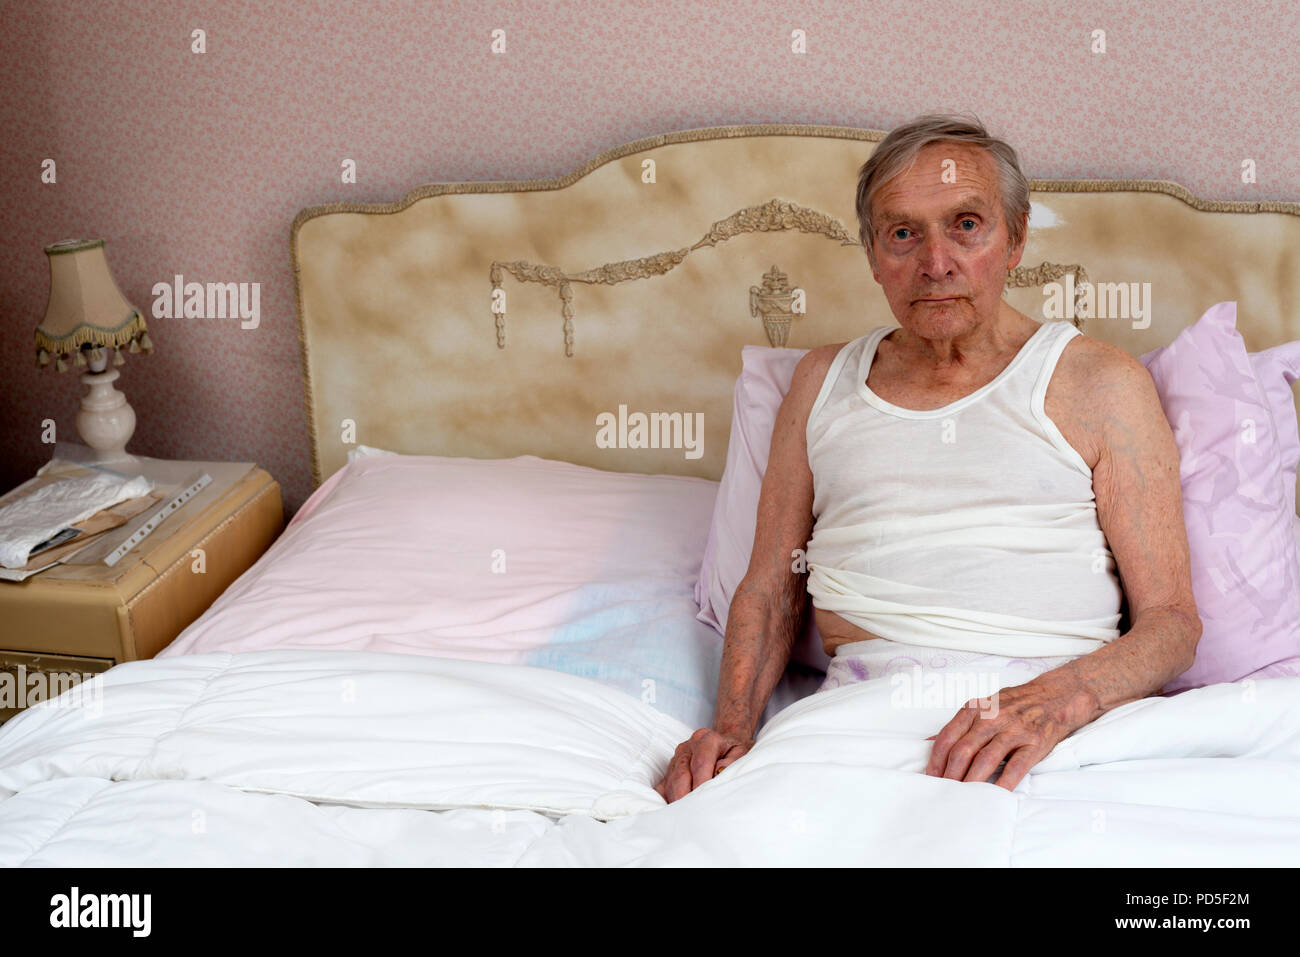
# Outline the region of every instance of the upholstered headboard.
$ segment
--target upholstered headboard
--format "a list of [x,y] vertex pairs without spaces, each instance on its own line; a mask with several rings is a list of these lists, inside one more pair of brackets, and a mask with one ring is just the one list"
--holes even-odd
[[[858,168],[885,133],[837,127],[741,126],[686,131],[640,140],[603,153],[581,169],[553,181],[428,184],[387,206],[340,203],[303,209],[293,223],[292,248],[314,478],[318,484],[344,464],[353,442],[410,453],[488,458],[530,454],[618,471],[721,477],[729,437],[733,389],[745,343],[803,348],[851,339],[880,324],[896,324],[858,241],[854,201]],[[1300,203],[1206,202],[1164,181],[1033,181],[1030,239],[1007,300],[1031,317],[1044,318],[1044,282],[1058,282],[1061,302],[1090,279],[1104,314],[1082,320],[1083,331],[1137,354],[1167,343],[1214,302],[1237,300],[1239,328],[1252,351],[1300,337]],[[637,413],[683,416],[655,420],[670,448],[637,448]],[[702,444],[678,427],[698,421],[702,413]],[[1140,295],[1124,308],[1121,286]]]

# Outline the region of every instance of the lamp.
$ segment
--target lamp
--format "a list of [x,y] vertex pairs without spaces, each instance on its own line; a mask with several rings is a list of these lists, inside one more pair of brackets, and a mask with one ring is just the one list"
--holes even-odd
[[43,249],[49,258],[51,281],[49,299],[44,316],[35,333],[38,367],[48,366],[53,356],[57,372],[68,369],[68,357],[75,354],[75,365],[89,367],[80,379],[90,390],[83,396],[76,426],[84,443],[95,451],[96,462],[135,462],[124,448],[135,430],[135,412],[112,384],[121,374],[115,369],[107,369],[106,347],[115,350],[114,366],[124,365],[123,347],[134,353],[151,353],[153,348],[142,313],[128,302],[116,284],[108,266],[103,240],[63,240]]

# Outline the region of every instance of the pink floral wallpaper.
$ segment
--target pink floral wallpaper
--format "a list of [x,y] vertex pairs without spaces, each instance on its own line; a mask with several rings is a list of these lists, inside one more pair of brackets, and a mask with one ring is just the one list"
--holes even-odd
[[[333,201],[392,201],[422,182],[557,177],[621,142],[672,130],[758,121],[888,128],[924,111],[972,111],[1017,146],[1029,176],[1155,178],[1175,181],[1211,199],[1300,199],[1300,71],[1300,3],[1082,2],[763,0],[448,2],[109,2],[0,0],[0,170],[0,423],[0,486],[16,485],[49,457],[40,422],[53,417],[65,438],[75,438],[76,378],[34,368],[32,336],[49,294],[45,245],[64,238],[104,237],[111,269],[128,297],[149,316],[156,282],[186,281],[260,283],[260,321],[149,318],[155,355],[129,358],[119,384],[138,414],[132,451],[157,457],[257,461],[281,483],[291,513],[312,491],[288,243],[291,220],[302,207]],[[339,181],[344,160],[356,161],[356,184]],[[1242,182],[1242,162],[1253,159],[1257,181]],[[54,160],[55,183],[41,181],[44,161]],[[807,52],[793,51],[800,30]]]

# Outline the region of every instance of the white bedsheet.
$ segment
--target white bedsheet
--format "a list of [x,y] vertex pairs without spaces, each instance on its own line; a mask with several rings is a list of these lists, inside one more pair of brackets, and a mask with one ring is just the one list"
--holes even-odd
[[898,865],[1295,865],[1300,863],[1300,677],[1218,686],[1123,705],[1067,738],[1011,792],[987,783],[962,783],[923,776],[931,735],[952,715],[949,708],[898,707],[897,684],[885,678],[822,692],[791,705],[762,729],[755,747],[718,778],[668,807],[651,787],[690,728],[637,699],[585,678],[523,666],[368,652],[271,651],[242,654],[216,653],[129,663],[100,676],[102,696],[83,692],[81,709],[45,702],[0,727],[0,865],[442,864],[505,865],[879,864]]

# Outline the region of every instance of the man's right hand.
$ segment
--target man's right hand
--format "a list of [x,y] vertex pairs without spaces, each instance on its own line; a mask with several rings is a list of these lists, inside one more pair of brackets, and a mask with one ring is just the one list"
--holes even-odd
[[753,739],[703,728],[694,732],[690,738],[678,746],[662,780],[653,787],[669,803],[676,801],[706,781],[711,779],[751,749],[754,743]]

